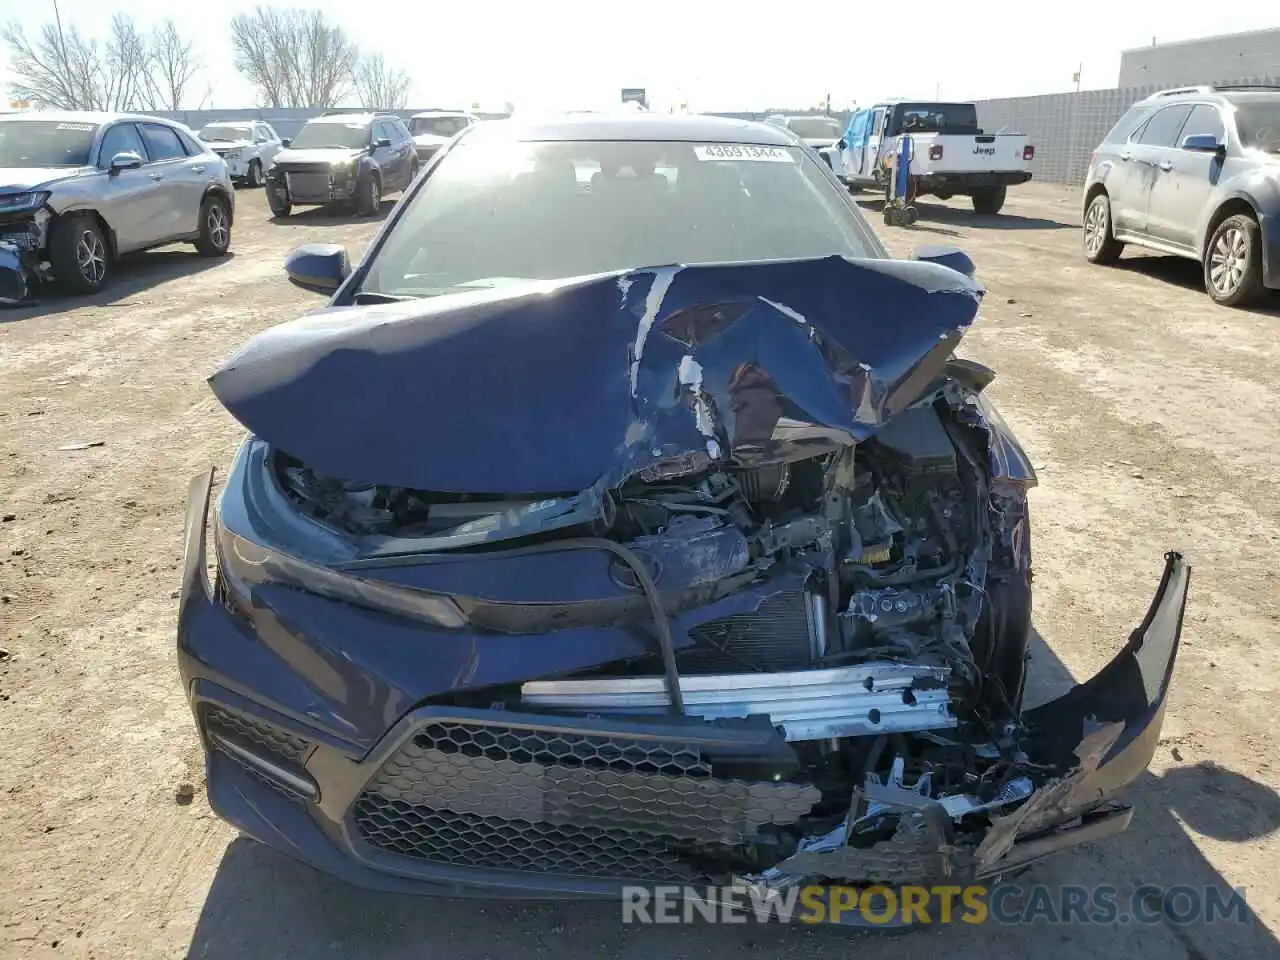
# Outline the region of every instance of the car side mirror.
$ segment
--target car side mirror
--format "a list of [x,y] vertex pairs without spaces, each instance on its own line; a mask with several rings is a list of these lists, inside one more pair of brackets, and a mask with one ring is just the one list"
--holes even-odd
[[972,279],[975,277],[976,268],[971,258],[963,251],[956,247],[947,245],[921,245],[912,250],[910,258],[914,260],[933,263],[950,268]]
[[386,137],[382,137],[374,140],[372,145],[376,148],[381,148],[390,147],[392,143],[391,139]]
[[125,170],[139,169],[143,164],[143,159],[134,151],[121,151],[112,156],[109,166],[109,175],[115,175]]
[[1182,149],[1190,151],[1216,153],[1225,149],[1225,145],[1213,134],[1193,134],[1184,138],[1181,144]]
[[346,249],[340,245],[325,243],[311,243],[297,247],[286,257],[285,270],[290,282],[297,286],[316,293],[331,294],[337,290],[352,271]]
[[836,145],[838,149],[843,150],[847,149],[848,145],[845,139],[842,137],[837,141]]
[[280,142],[281,142],[282,147],[286,148],[290,147],[291,143],[291,138],[282,138]]

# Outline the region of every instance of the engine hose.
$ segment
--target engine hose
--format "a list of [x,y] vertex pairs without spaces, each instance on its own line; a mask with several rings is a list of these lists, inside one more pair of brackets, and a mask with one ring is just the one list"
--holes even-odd
[[658,589],[640,557],[632,550],[606,538],[586,537],[553,541],[519,549],[513,553],[526,554],[549,553],[565,550],[600,550],[611,553],[630,568],[647,600],[654,620],[664,671],[664,683],[671,711],[679,716],[685,713],[669,618],[663,606]]

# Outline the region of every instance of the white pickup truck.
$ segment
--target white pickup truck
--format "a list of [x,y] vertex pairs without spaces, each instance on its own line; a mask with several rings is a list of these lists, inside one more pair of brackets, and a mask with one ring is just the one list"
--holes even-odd
[[840,143],[841,164],[832,166],[851,189],[887,189],[891,165],[903,133],[913,140],[909,198],[930,194],[941,199],[964,195],[970,196],[976,213],[997,214],[1005,203],[1007,188],[1031,180],[1030,165],[1036,150],[1025,135],[1013,133],[988,134],[978,127],[975,104],[901,100],[878,104],[855,112]]

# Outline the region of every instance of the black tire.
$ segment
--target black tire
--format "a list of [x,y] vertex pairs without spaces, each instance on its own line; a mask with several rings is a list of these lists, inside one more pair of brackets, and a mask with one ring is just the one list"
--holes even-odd
[[285,218],[291,215],[292,203],[285,187],[268,186],[266,191],[267,195],[268,205],[273,216],[277,218]]
[[196,251],[203,257],[220,257],[226,255],[230,247],[231,233],[231,216],[229,206],[224,198],[212,193],[201,203],[199,233],[195,243]]
[[986,215],[998,214],[1004,205],[1007,194],[1007,187],[1001,184],[1000,186],[976,190],[971,197],[973,207],[976,213]]
[[420,172],[420,166],[417,160],[415,160],[411,167],[409,178],[405,185],[406,190],[415,182]]
[[263,182],[262,168],[259,160],[252,160],[249,165],[246,181],[247,186],[251,188],[257,188],[262,186]]
[[1263,282],[1262,265],[1261,232],[1257,221],[1249,214],[1236,214],[1225,219],[1216,227],[1205,247],[1203,262],[1205,287],[1209,295],[1216,303],[1227,306],[1246,306],[1261,300],[1266,292]]
[[1108,196],[1105,191],[1101,191],[1093,197],[1085,211],[1082,226],[1082,241],[1086,258],[1091,263],[1105,265],[1114,264],[1120,257],[1125,245],[1114,237]]
[[48,248],[49,259],[57,282],[67,292],[78,294],[96,293],[107,284],[113,267],[113,258],[110,246],[97,219],[90,214],[56,219],[50,229]]
[[358,216],[374,217],[380,212],[381,202],[381,186],[376,175],[370,174],[359,184],[355,208]]

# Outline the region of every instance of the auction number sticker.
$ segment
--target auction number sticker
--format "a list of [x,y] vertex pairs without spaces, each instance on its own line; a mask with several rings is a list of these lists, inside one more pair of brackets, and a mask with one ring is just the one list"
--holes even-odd
[[87,132],[95,130],[95,124],[66,122],[57,124],[56,129],[62,131],[68,131]]
[[791,151],[781,147],[744,144],[711,144],[694,146],[695,155],[699,161],[741,161],[795,163],[796,159]]

